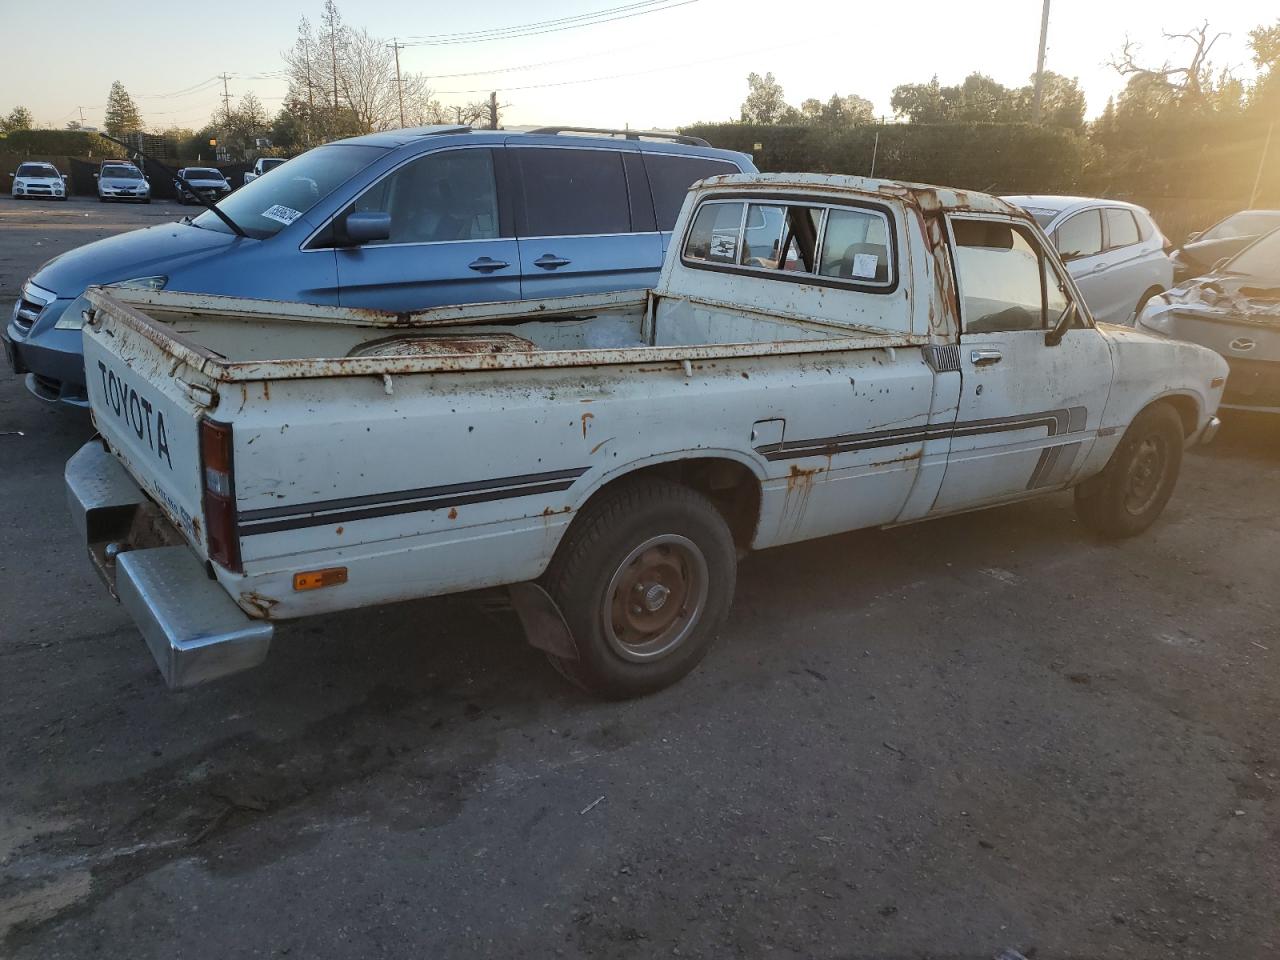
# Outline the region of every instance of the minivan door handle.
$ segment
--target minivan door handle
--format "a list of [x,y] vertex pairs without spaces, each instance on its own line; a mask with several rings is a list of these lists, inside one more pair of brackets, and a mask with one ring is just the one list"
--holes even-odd
[[489,273],[500,269],[504,269],[510,266],[509,262],[493,259],[487,256],[483,256],[468,264],[469,268],[476,271],[484,273]]
[[552,270],[570,264],[571,260],[548,253],[533,261],[534,265],[548,270]]
[[1001,361],[1003,356],[1001,350],[988,348],[986,349],[975,349],[971,351],[970,358],[972,364],[976,366],[981,366],[990,365]]

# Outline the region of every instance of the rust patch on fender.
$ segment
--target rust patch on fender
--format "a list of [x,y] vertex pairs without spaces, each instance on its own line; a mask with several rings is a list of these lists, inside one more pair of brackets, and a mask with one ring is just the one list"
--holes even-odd
[[872,467],[882,467],[897,463],[907,463],[922,460],[923,449],[918,449],[909,453],[882,461],[873,462]]
[[458,516],[458,512],[455,506],[454,508],[451,508],[447,516],[451,520],[455,520]]
[[256,592],[240,593],[241,605],[250,607],[261,619],[271,620],[273,607],[279,603],[277,599],[265,596]]
[[581,426],[583,439],[585,440],[587,436],[588,424],[588,420],[594,419],[594,414],[590,412],[584,412],[581,416]]

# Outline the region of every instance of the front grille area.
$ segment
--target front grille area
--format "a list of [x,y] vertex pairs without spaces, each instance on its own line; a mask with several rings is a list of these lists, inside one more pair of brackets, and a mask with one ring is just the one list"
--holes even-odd
[[29,331],[39,317],[44,308],[44,304],[27,298],[24,296],[19,299],[17,309],[14,316],[15,326],[24,333]]
[[1280,406],[1280,362],[1248,360],[1228,358],[1230,370],[1222,403],[1245,406]]

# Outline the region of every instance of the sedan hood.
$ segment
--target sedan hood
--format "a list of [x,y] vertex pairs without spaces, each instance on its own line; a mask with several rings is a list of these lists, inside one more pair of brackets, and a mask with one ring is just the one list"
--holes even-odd
[[1280,326],[1280,280],[1233,274],[1213,274],[1186,282],[1155,298],[1157,307],[1210,319],[1226,319]]
[[255,243],[229,234],[199,228],[180,223],[166,223],[103,239],[69,251],[47,262],[31,276],[32,282],[65,298],[78,297],[89,285],[114,283],[144,277],[165,275],[191,262],[228,249],[239,243]]

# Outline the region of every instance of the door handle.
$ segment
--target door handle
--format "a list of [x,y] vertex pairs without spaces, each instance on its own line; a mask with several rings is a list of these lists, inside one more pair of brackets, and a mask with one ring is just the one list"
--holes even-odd
[[1003,356],[999,349],[975,349],[971,351],[970,358],[972,364],[976,366],[984,366],[994,364],[1001,361]]
[[541,256],[533,262],[535,265],[544,269],[551,270],[571,264],[571,260],[548,253]]
[[468,264],[469,268],[476,271],[484,273],[489,273],[500,269],[504,269],[510,266],[509,262],[493,259],[487,256],[483,256]]
[[1094,265],[1093,270],[1094,272],[1098,272],[1104,270],[1108,268],[1109,264],[1105,263],[1099,263]]

